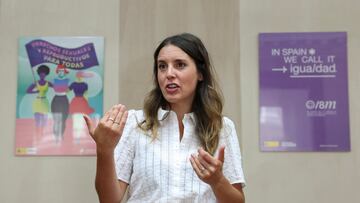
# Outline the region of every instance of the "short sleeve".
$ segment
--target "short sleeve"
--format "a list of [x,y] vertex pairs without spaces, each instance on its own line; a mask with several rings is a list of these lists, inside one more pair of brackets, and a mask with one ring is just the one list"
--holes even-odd
[[223,172],[224,176],[228,179],[231,184],[241,183],[243,188],[245,185],[245,180],[243,171],[242,166],[242,160],[239,143],[235,127],[233,122],[229,119],[225,117],[224,118],[224,124],[223,128],[221,132],[219,146],[224,145],[225,145],[225,151],[223,168]]
[[135,154],[135,140],[136,136],[135,133],[137,127],[136,112],[135,110],[131,110],[128,112],[128,116],[127,121],[125,125],[122,137],[121,137],[119,142],[116,147],[114,153],[115,167],[117,178],[127,183],[131,182],[130,181],[131,176],[133,167],[133,161]]

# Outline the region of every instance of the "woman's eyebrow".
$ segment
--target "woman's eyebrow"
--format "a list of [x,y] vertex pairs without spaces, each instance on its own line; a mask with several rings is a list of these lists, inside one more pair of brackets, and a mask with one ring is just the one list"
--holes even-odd
[[185,59],[175,59],[175,62],[185,62],[187,60]]

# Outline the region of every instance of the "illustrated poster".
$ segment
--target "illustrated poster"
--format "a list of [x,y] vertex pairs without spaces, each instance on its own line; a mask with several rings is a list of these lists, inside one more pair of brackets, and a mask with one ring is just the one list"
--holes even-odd
[[83,116],[85,114],[89,115],[96,124],[103,113],[103,65],[104,41],[103,37],[22,37],[19,39],[16,117],[15,154],[19,156],[54,155],[95,155],[95,143],[89,135]]

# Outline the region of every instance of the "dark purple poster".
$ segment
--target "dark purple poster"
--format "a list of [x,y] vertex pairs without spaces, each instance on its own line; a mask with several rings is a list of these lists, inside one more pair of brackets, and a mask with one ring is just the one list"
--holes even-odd
[[350,151],[350,142],[348,96],[347,63],[347,37],[346,32],[316,32],[312,33],[260,33],[259,38],[260,91],[260,151]]

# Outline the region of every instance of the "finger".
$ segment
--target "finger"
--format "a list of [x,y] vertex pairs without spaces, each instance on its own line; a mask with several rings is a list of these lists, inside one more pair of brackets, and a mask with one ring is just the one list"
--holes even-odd
[[201,164],[197,162],[195,156],[193,155],[191,155],[190,160],[192,167],[196,173],[199,177],[202,176],[202,175],[201,171],[198,165],[199,164]]
[[217,160],[202,148],[199,148],[198,151],[200,157],[201,155],[202,159],[203,159],[208,162],[208,163],[212,165],[216,165],[217,164]]
[[114,122],[113,129],[117,130],[121,136],[123,132],[123,128],[124,129],[127,119],[128,115],[128,111],[125,111],[122,116],[120,121],[118,122]]
[[103,117],[101,118],[100,122],[102,123],[106,123],[109,118],[111,110],[112,110],[112,108],[106,112],[105,113]]
[[92,122],[90,118],[88,117],[89,116],[84,114],[83,117],[87,126],[88,130],[90,135],[92,136],[94,131],[94,127]]
[[119,107],[120,106],[117,105],[113,106],[112,111],[111,109],[110,115],[107,121],[105,122],[109,125],[112,125],[114,122],[116,117],[119,112]]
[[208,162],[205,160],[204,159],[200,154],[196,157],[197,159],[204,168],[210,170],[208,171],[213,171],[211,172],[215,171],[215,167],[211,165],[211,162]]
[[120,128],[121,130],[120,132],[122,135],[123,131],[123,130],[125,126],[127,119],[128,115],[128,111],[125,111],[124,115],[123,115],[121,120],[120,123]]
[[206,167],[203,166],[205,165],[202,165],[199,159],[199,156],[193,155],[192,156],[194,161],[199,170],[201,175],[203,175],[207,174],[208,171]]
[[223,147],[222,145],[219,149],[218,158],[219,162],[220,160],[223,164],[224,162],[225,148],[224,144]]
[[119,106],[119,111],[116,117],[115,118],[114,123],[118,123],[119,124],[126,110],[126,107],[124,105],[120,105],[122,106]]

